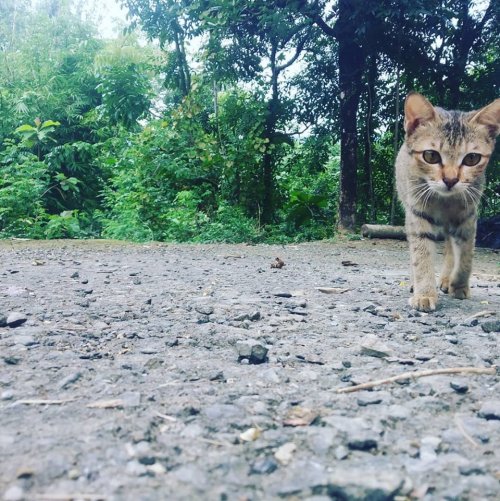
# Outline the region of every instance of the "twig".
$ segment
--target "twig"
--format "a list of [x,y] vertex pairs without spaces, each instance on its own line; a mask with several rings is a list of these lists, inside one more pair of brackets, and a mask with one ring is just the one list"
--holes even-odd
[[9,405],[9,407],[12,407],[20,405],[61,405],[65,403],[71,402],[77,400],[74,398],[67,399],[24,399],[18,400]]
[[371,388],[381,385],[399,381],[410,378],[416,379],[417,378],[432,376],[436,375],[457,374],[461,373],[466,374],[489,375],[496,375],[497,371],[497,366],[493,366],[489,368],[463,367],[435,369],[407,372],[391,377],[360,384],[349,387],[338,388],[335,393],[348,393]]
[[480,447],[480,444],[479,444],[468,434],[463,425],[463,424],[459,418],[458,414],[456,414],[455,417],[455,422],[459,430],[465,438],[472,446],[476,448]]
[[174,422],[178,421],[177,420],[175,417],[158,412],[155,412],[155,416],[159,417],[167,421]]
[[229,443],[231,442],[221,441],[217,441],[201,437],[201,438],[196,439],[198,440],[205,443],[216,446],[223,447],[230,447],[234,444]]
[[463,322],[463,323],[467,323],[475,319],[484,317],[488,317],[496,315],[496,312],[494,311],[481,311],[466,318]]
[[94,501],[103,501],[107,499],[107,496],[101,495],[90,494],[78,493],[73,494],[45,494],[35,495],[34,499],[38,501],[73,501],[77,500]]

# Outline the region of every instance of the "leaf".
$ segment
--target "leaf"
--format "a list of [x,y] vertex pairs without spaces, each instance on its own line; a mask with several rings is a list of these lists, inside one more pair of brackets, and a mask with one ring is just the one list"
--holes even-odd
[[41,128],[42,129],[49,127],[55,127],[60,126],[60,122],[51,120],[47,120],[42,123]]
[[36,132],[37,130],[36,128],[30,125],[26,124],[24,124],[15,129],[15,132],[19,133],[30,132]]

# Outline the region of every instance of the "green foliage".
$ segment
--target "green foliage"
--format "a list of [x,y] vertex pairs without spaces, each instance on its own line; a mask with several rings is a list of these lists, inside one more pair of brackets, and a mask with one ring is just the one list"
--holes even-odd
[[120,124],[127,128],[136,128],[138,120],[147,118],[151,106],[152,92],[152,80],[148,70],[150,66],[148,59],[152,57],[149,50],[141,49],[132,37],[128,36],[106,47],[97,55],[95,60],[96,76],[99,82],[96,87],[102,98],[102,104],[97,109],[101,117],[108,120],[112,125]]
[[7,142],[5,149],[0,152],[0,236],[26,236],[43,237],[43,232],[42,228],[46,215],[43,202],[43,197],[48,187],[49,178],[45,164],[39,161],[36,156],[21,149],[12,142]]
[[81,229],[78,211],[64,211],[57,215],[48,215],[48,221],[44,230],[44,236],[49,239],[58,238],[81,238],[88,235]]

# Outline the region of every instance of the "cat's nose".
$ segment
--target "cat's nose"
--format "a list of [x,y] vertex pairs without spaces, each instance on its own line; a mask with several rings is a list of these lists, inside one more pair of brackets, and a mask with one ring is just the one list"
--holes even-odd
[[443,180],[443,181],[450,191],[454,185],[458,183],[459,179],[457,177],[451,178],[444,177]]

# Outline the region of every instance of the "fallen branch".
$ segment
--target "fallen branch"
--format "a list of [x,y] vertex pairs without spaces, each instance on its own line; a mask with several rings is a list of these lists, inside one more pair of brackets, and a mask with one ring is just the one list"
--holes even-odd
[[167,421],[174,422],[178,421],[177,420],[175,417],[158,412],[155,412],[154,415]]
[[107,496],[101,495],[88,494],[78,493],[73,494],[45,494],[35,495],[34,499],[38,501],[74,501],[78,500],[91,501],[103,501],[107,499]]
[[493,311],[481,311],[466,318],[463,322],[464,324],[470,322],[475,319],[486,317],[495,316],[497,312]]
[[362,236],[370,238],[383,238],[404,240],[406,239],[406,235],[404,227],[400,226],[378,225],[368,224],[364,224],[361,229]]
[[20,405],[61,405],[65,403],[72,402],[76,400],[75,398],[71,398],[67,399],[26,399],[18,400],[9,405],[9,407],[12,407]]
[[411,378],[414,379],[436,375],[457,374],[495,375],[497,374],[497,366],[493,366],[489,368],[463,367],[452,368],[434,369],[418,371],[407,372],[391,377],[355,385],[350,387],[338,388],[335,393],[348,393],[372,388],[381,385],[399,381]]

